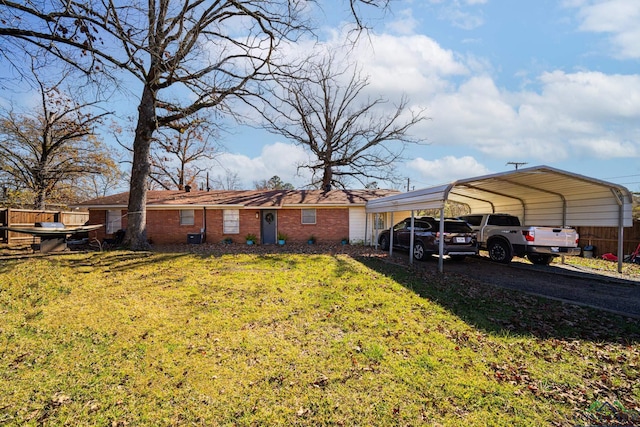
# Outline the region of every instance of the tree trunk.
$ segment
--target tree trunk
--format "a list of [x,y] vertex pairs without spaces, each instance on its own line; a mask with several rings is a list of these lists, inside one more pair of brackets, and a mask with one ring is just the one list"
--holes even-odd
[[326,191],[327,191],[331,190],[333,173],[332,171],[332,167],[329,165],[325,165],[324,168],[322,183],[322,189]]
[[45,205],[46,195],[46,190],[43,188],[37,188],[35,197],[34,202],[34,209],[39,210],[45,210],[46,204]]
[[133,157],[127,218],[127,228],[124,243],[132,250],[148,250],[150,245],[147,239],[146,228],[146,215],[147,181],[150,171],[150,149],[153,133],[157,127],[155,111],[155,93],[147,83],[143,91],[143,95],[138,110],[139,114],[133,146]]

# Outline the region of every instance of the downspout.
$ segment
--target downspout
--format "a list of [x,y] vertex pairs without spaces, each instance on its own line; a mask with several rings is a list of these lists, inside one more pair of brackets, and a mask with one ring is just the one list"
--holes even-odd
[[378,249],[379,231],[377,227],[376,229],[376,224],[378,224],[379,218],[378,213],[373,213],[374,217],[372,226],[374,229],[375,240],[373,243],[376,250]]
[[201,230],[202,238],[202,243],[205,243],[206,241],[206,233],[207,229],[206,216],[206,207],[203,207],[203,225]]
[[364,234],[364,246],[367,246],[367,238],[369,233],[368,226],[369,218],[369,214],[366,213],[366,208],[365,210],[365,227]]
[[389,254],[390,256],[393,255],[393,238],[394,216],[394,212],[392,211],[390,217],[391,215],[391,220],[390,231],[389,236],[390,234],[389,250]]
[[410,264],[413,264],[414,255],[413,257],[414,243],[415,224],[414,217],[414,212],[412,209],[411,214],[411,224],[410,241],[410,245],[409,260]]

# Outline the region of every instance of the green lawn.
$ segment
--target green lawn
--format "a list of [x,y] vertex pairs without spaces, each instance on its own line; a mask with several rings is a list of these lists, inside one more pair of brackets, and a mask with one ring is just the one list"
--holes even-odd
[[500,290],[456,277],[423,271],[418,274],[385,262],[384,257],[351,257],[345,254],[242,254],[218,256],[176,253],[134,253],[119,251],[0,261],[0,425],[193,426],[356,426],[517,426],[610,424],[629,418],[640,424],[640,323],[613,315]]

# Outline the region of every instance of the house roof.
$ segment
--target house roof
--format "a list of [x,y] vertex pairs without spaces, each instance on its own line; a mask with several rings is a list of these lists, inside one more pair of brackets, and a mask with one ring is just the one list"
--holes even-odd
[[[167,209],[207,207],[212,208],[260,208],[275,209],[300,206],[326,207],[366,206],[367,201],[399,193],[395,190],[332,190],[328,191],[320,190],[249,190],[231,191],[225,190],[203,191],[193,191],[189,192],[164,190],[160,191],[154,190],[147,192],[147,209]],[[89,209],[126,209],[128,205],[129,193],[125,192],[82,202],[73,207]]]

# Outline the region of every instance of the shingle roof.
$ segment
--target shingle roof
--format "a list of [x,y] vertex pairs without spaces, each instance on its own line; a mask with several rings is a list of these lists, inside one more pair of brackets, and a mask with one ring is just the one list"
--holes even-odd
[[[332,190],[328,191],[320,190],[251,190],[229,191],[224,190],[204,191],[154,191],[147,191],[147,208],[161,208],[185,206],[202,207],[227,206],[255,208],[277,208],[304,205],[323,206],[342,206],[365,205],[367,201],[398,193],[396,190]],[[128,204],[129,193],[125,192],[83,202],[74,206],[81,208],[126,208]]]

